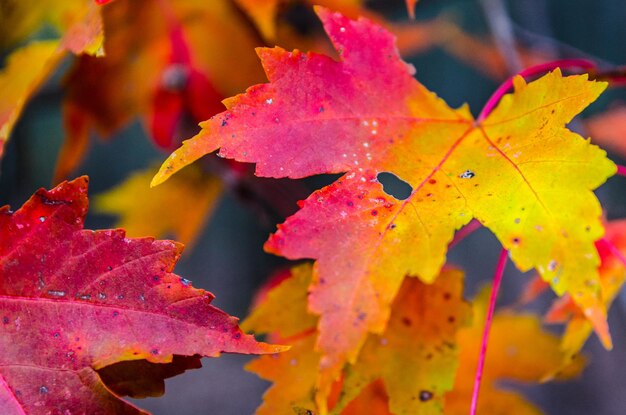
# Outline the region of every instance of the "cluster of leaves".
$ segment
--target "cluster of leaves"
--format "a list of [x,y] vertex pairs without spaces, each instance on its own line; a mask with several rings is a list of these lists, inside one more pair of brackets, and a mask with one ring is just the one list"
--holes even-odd
[[[537,382],[575,377],[585,364],[578,353],[594,329],[607,349],[612,345],[605,313],[626,279],[626,221],[605,222],[593,191],[618,171],[603,150],[564,126],[600,95],[607,85],[583,75],[564,76],[558,68],[531,82],[515,76],[512,91],[474,119],[466,105],[454,110],[413,78],[414,69],[402,61],[398,51],[416,51],[438,43],[468,62],[497,53],[494,48],[460,32],[451,22],[440,19],[413,25],[390,24],[355,0],[328,0],[315,9],[333,46],[315,34],[301,34],[278,16],[290,1],[272,0],[195,1],[189,0],[99,1],[75,0],[33,8],[29,2],[3,2],[2,48],[18,46],[44,23],[53,26],[53,39],[28,43],[12,52],[0,77],[0,153],[24,105],[69,52],[77,55],[66,77],[63,113],[67,135],[58,159],[54,182],[59,182],[79,166],[94,130],[106,139],[138,117],[157,147],[173,151],[201,120],[201,131],[171,154],[162,166],[137,173],[117,188],[94,199],[98,211],[120,215],[121,230],[91,231],[82,229],[88,203],[86,177],[39,191],[17,211],[0,210],[0,305],[3,321],[0,403],[4,413],[142,413],[120,396],[146,397],[163,393],[163,380],[200,365],[200,356],[216,356],[223,352],[264,354],[247,368],[273,383],[257,413],[376,414],[463,414],[470,406],[485,320],[490,321],[487,290],[471,301],[463,299],[463,271],[446,264],[446,253],[457,231],[482,225],[496,236],[519,271],[538,270],[520,302],[529,302],[549,287],[559,296],[545,320],[567,325],[561,338],[542,329],[539,316],[505,309],[494,316],[479,413],[540,414],[539,409],[517,393],[500,389],[499,381]],[[256,176],[295,179],[321,174],[342,174],[334,183],[312,193],[266,242],[266,251],[292,259],[314,259],[276,275],[264,288],[243,330],[266,335],[272,345],[256,341],[237,326],[237,320],[210,305],[213,296],[172,273],[183,245],[141,236],[174,235],[183,242],[193,243],[225,186],[256,186],[250,169],[237,163],[256,163]],[[617,111],[588,120],[589,129],[617,152],[615,127]],[[262,79],[253,48],[271,42],[321,51],[304,53],[276,47],[256,49],[269,81],[224,100]],[[383,174],[392,174],[410,188],[405,197],[394,196],[380,181]],[[179,170],[217,149],[221,158]],[[493,58],[488,73],[500,77],[502,64]],[[476,45],[476,54],[467,55],[469,45]],[[411,13],[417,1],[406,0]]]

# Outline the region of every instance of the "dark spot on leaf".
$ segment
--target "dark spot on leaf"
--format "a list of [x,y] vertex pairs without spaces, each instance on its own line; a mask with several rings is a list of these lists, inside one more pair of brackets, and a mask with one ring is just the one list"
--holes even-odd
[[412,324],[412,320],[407,317],[402,317],[402,319],[401,320],[403,324],[407,326],[411,326]]
[[430,184],[435,184],[438,182],[434,179],[431,179],[427,182]]
[[448,322],[450,323],[454,323],[456,320],[454,316],[449,316],[448,318]]
[[378,211],[376,210],[372,210],[371,213],[372,216],[376,216],[378,213]]
[[113,313],[113,317],[115,317],[119,316],[119,312],[118,311],[114,311]]
[[7,316],[3,317],[3,322],[4,324],[8,324],[10,321],[9,317],[5,317]]
[[432,399],[433,397],[433,393],[429,391],[423,390],[422,390],[419,395],[419,398],[421,402],[426,402]]
[[159,350],[155,348],[156,349],[152,349],[151,352],[152,355],[157,355],[159,354]]
[[395,175],[391,173],[386,172],[382,172],[377,175],[377,179],[383,186],[383,191],[389,195],[394,197],[399,200],[404,200],[408,198],[411,194],[413,190],[410,184],[402,180]]
[[443,299],[447,301],[450,300],[451,296],[451,293],[447,292],[446,291],[443,295]]
[[234,340],[235,339],[240,339],[241,337],[241,333],[237,332],[233,335]]

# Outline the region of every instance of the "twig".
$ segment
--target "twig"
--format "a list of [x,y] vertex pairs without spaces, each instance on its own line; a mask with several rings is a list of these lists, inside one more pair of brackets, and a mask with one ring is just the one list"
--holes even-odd
[[523,67],[522,61],[519,54],[516,49],[516,43],[514,37],[514,33],[512,24],[502,0],[479,0],[485,15],[496,45],[507,65],[509,72],[513,74],[519,72]]

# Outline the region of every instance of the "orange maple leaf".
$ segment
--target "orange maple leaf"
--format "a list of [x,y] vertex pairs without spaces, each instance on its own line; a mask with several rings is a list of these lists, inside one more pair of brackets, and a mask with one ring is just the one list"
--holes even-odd
[[[600,204],[592,192],[617,170],[604,151],[566,128],[565,124],[597,98],[607,84],[589,81],[586,75],[564,77],[558,69],[529,84],[520,77],[514,78],[515,93],[505,95],[492,113],[475,121],[466,106],[453,110],[412,77],[413,70],[399,58],[391,33],[365,19],[353,20],[321,8],[316,9],[341,58],[340,62],[315,53],[288,52],[280,48],[257,50],[271,83],[251,87],[245,93],[224,101],[228,110],[201,124],[203,130],[170,156],[152,182],[158,185],[182,167],[217,149],[222,157],[256,163],[256,175],[297,178],[316,174],[349,172],[334,183],[312,194],[266,243],[266,249],[291,259],[316,258],[309,303],[312,311],[320,315],[318,347],[322,354],[322,370],[328,374],[327,386],[335,379],[346,361],[354,362],[368,332],[381,333],[389,317],[389,306],[406,275],[417,275],[426,283],[434,280],[444,263],[447,246],[456,231],[475,217],[496,235],[520,271],[536,268],[557,294],[571,293],[597,330],[606,346],[610,347],[605,308],[599,296],[597,267],[600,261],[593,242],[603,235]],[[407,182],[413,191],[402,201],[386,193],[376,177],[387,171]]]

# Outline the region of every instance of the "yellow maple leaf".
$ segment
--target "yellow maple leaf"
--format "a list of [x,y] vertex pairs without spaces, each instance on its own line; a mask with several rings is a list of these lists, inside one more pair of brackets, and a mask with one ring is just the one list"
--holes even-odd
[[0,157],[2,157],[4,145],[27,100],[31,95],[41,84],[61,59],[62,55],[58,50],[59,41],[55,40],[34,42],[15,51],[8,57],[7,64],[0,74]]
[[34,41],[12,52],[0,74],[0,158],[2,155],[4,146],[26,102],[52,73],[67,51],[80,54],[102,55],[103,36],[100,10],[91,0],[68,0],[61,2],[50,0],[42,1],[12,1],[0,3],[0,46],[8,47],[30,36],[45,22],[51,23],[58,33],[58,38],[44,41]]
[[[469,320],[469,307],[461,298],[463,273],[454,269],[445,269],[435,284],[427,285],[414,278],[407,278],[394,302],[392,314],[384,334],[370,336],[356,363],[346,367],[343,382],[326,387],[319,369],[321,355],[314,350],[317,333],[315,329],[317,318],[306,310],[307,289],[311,280],[311,265],[305,264],[292,269],[291,276],[272,289],[242,325],[243,329],[261,333],[274,333],[272,339],[284,343],[291,343],[292,347],[288,352],[255,360],[246,368],[275,383],[264,396],[264,404],[258,409],[259,414],[289,414],[293,407],[314,408],[325,414],[329,403],[333,413],[350,413],[356,406],[351,402],[372,382],[381,379],[390,396],[391,411],[395,413],[412,413],[418,408],[428,408],[428,413],[440,413],[442,406],[443,393],[452,388],[457,362],[456,331]],[[338,398],[331,397],[333,387],[341,392]]]

